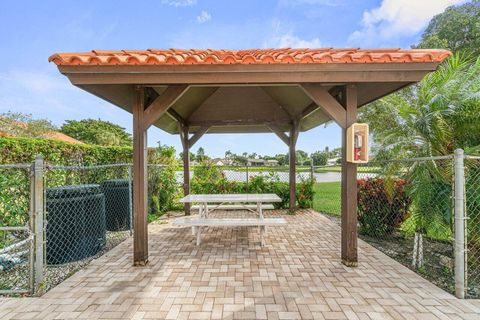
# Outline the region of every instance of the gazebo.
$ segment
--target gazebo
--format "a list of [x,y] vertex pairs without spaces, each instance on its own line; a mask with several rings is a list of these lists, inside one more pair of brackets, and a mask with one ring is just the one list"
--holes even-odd
[[[133,114],[133,139],[134,161],[133,165],[134,265],[145,265],[148,260],[147,199],[147,129],[153,125],[171,134],[179,134],[183,147],[184,177],[184,193],[189,194],[189,150],[204,134],[225,133],[257,133],[274,132],[289,148],[290,209],[295,209],[295,146],[300,133],[332,120],[342,128],[342,174],[341,257],[344,265],[357,266],[357,164],[346,161],[346,129],[356,121],[358,108],[408,85],[419,81],[450,55],[450,51],[423,49],[408,50],[396,49],[286,49],[221,50],[197,50],[159,49],[110,51],[96,50],[84,53],[57,53],[48,58],[73,84]],[[187,205],[186,215],[191,211]]]

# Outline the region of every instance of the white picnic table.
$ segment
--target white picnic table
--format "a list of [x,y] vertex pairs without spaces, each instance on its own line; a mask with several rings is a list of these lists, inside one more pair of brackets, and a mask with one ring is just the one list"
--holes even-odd
[[[197,218],[177,218],[174,223],[178,225],[188,226],[192,226],[192,233],[197,236],[197,245],[200,245],[201,239],[201,227],[226,227],[249,226],[256,226],[260,227],[261,241],[261,245],[264,246],[264,236],[266,226],[284,225],[287,221],[283,218],[264,218],[263,213],[263,209],[273,209],[272,202],[281,202],[281,198],[275,194],[190,194],[180,200],[181,203],[198,203],[199,215]],[[215,219],[209,218],[209,213],[217,209],[224,210],[247,210],[256,214],[256,218],[217,218]]]

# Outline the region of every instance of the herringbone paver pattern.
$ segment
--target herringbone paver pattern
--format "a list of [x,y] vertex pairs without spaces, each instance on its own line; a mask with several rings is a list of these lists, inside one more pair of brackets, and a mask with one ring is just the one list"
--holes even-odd
[[359,240],[360,267],[347,269],[340,262],[340,231],[338,226],[322,215],[311,211],[302,211],[293,216],[278,211],[266,214],[270,216],[283,215],[290,223],[284,227],[270,228],[266,236],[267,247],[259,247],[259,231],[253,228],[211,229],[204,232],[204,241],[200,247],[195,246],[190,228],[173,227],[169,224],[150,226],[150,263],[145,267],[132,267],[132,243],[129,239],[40,298],[10,299],[0,300],[0,319],[480,319],[480,303],[476,301],[464,301],[456,299],[367,244]]

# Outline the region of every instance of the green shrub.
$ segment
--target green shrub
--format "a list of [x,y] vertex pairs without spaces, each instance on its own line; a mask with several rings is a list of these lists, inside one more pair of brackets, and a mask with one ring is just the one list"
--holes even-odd
[[313,203],[314,193],[315,195],[314,187],[315,181],[312,179],[302,180],[298,185],[297,183],[296,192],[296,196],[297,204],[299,208],[311,208],[313,207]]
[[[50,165],[65,166],[87,166],[120,163],[132,163],[132,148],[114,146],[110,147],[82,144],[78,144],[44,139],[0,137],[0,164],[31,163],[37,155],[42,155],[46,161],[47,169]],[[148,153],[148,160],[150,164],[159,164],[163,166],[150,166],[148,179],[149,195],[149,214],[156,216],[170,209],[178,207],[176,200],[181,195],[180,188],[175,179],[175,174],[178,167],[175,158],[175,148],[162,146],[158,148],[149,148]],[[0,225],[13,225],[24,224],[28,219],[29,194],[30,190],[28,174],[27,170],[11,169],[2,169],[0,173]],[[89,170],[47,170],[45,174],[45,187],[92,183],[100,183],[105,180],[123,178],[127,178],[127,170],[124,166],[116,168],[105,168]]]
[[[228,181],[225,176],[222,168],[209,163],[202,163],[194,168],[194,175],[191,182],[191,192],[194,194],[201,194],[252,193],[273,193],[278,195],[282,201],[274,204],[276,209],[284,209],[289,207],[289,201],[290,197],[289,190],[289,184],[286,182],[280,182],[277,175],[264,176],[260,175],[250,177],[248,182],[242,182]],[[314,183],[311,179],[299,182],[296,189],[297,204],[299,208],[308,208],[312,206],[314,192],[313,187]]]
[[387,236],[392,234],[406,220],[409,210],[411,200],[407,195],[405,191],[406,181],[401,179],[368,178],[357,180],[358,212],[358,220],[360,224],[360,233],[372,236]]
[[160,146],[156,151],[156,153],[151,154],[149,161],[160,165],[150,165],[148,171],[148,185],[149,207],[149,215],[158,216],[168,210],[178,207],[178,200],[181,195],[181,188],[176,180],[176,173],[179,168],[176,160],[175,159],[175,151],[173,147]]

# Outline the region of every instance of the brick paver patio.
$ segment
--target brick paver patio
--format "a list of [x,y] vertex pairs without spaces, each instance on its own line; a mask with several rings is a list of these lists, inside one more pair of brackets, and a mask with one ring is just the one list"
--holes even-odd
[[476,301],[462,301],[448,294],[362,241],[358,241],[360,266],[356,268],[345,268],[340,262],[340,231],[337,225],[322,215],[308,210],[290,216],[278,210],[267,215],[284,215],[290,223],[286,227],[270,228],[266,237],[267,247],[260,248],[258,230],[242,228],[211,229],[204,233],[204,241],[200,247],[196,247],[189,228],[174,227],[168,224],[150,226],[150,263],[145,267],[132,267],[132,239],[126,241],[40,298],[0,299],[0,319],[238,319],[480,319],[480,303]]

